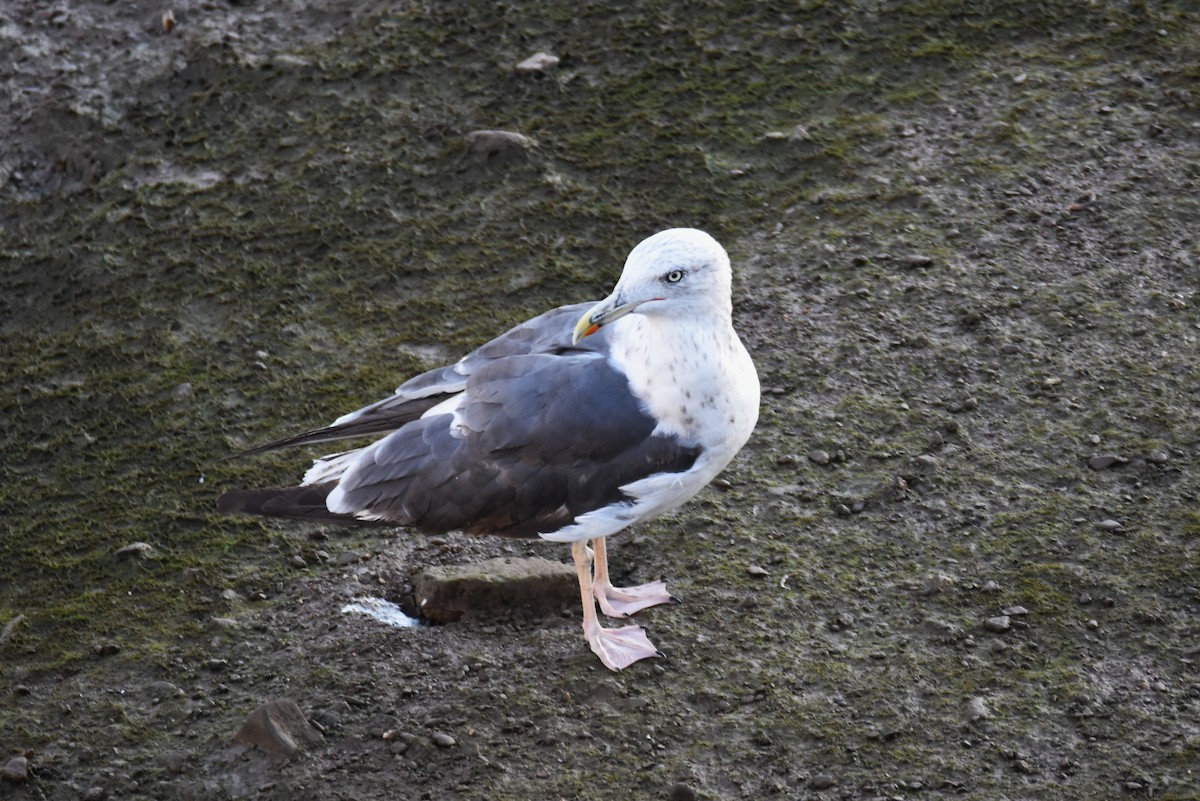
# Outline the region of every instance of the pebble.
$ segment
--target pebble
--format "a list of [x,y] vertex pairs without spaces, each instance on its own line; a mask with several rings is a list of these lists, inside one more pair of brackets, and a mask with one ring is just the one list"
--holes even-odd
[[143,558],[148,556],[152,553],[154,549],[149,543],[138,541],[122,547],[115,552],[115,557],[120,560],[124,560],[134,558]]
[[290,562],[293,566],[297,568],[302,569],[307,568],[308,565],[302,556],[298,554],[291,556]]
[[825,465],[829,464],[831,460],[831,456],[827,451],[819,449],[816,449],[809,451],[808,456],[809,460],[818,465]]
[[992,593],[999,592],[1000,588],[999,584],[993,580],[989,580],[981,587],[982,591]]
[[696,801],[697,796],[694,790],[687,784],[681,782],[673,785],[670,789],[668,795],[668,801]]
[[449,748],[456,745],[456,740],[450,735],[443,732],[435,732],[431,737],[432,742],[437,746],[441,748]]
[[478,163],[503,164],[525,160],[528,152],[535,146],[533,140],[519,133],[500,130],[479,130],[468,133],[465,138],[468,150],[471,155]]
[[1005,614],[1000,616],[992,617],[984,621],[984,628],[991,632],[1000,633],[1008,631],[1011,627],[1011,618]]
[[940,593],[951,587],[956,583],[953,577],[941,573],[931,576],[927,585],[927,594],[935,594]]
[[991,713],[987,706],[984,698],[979,696],[970,698],[967,705],[967,716],[969,720],[974,721],[989,718]]
[[835,778],[829,774],[819,773],[811,777],[809,781],[809,786],[815,790],[822,790],[831,788],[837,783]]
[[347,551],[339,554],[336,559],[336,564],[339,566],[344,566],[356,563],[361,560],[362,556],[358,552],[352,551]]
[[251,713],[233,738],[234,743],[281,757],[290,758],[308,746],[319,744],[324,738],[308,721],[295,701],[288,699],[274,699],[259,706]]
[[17,756],[10,759],[0,770],[0,777],[9,782],[18,783],[26,782],[29,778],[28,759],[24,756]]
[[1155,449],[1151,451],[1146,457],[1147,461],[1156,464],[1166,464],[1169,460],[1169,455],[1164,451]]
[[913,467],[924,472],[932,472],[936,470],[940,464],[937,458],[927,454],[923,454],[913,458]]
[[900,260],[901,265],[910,268],[918,268],[931,266],[935,261],[931,256],[918,254],[906,256]]
[[1099,529],[1106,531],[1115,531],[1119,530],[1123,527],[1119,521],[1112,519],[1103,519],[1097,525]]
[[1029,610],[1023,606],[1017,605],[1006,607],[1001,611],[1003,615],[1012,617],[1021,616],[1029,614]]
[[556,66],[560,63],[560,58],[550,53],[542,52],[538,52],[517,64],[514,69],[519,74],[525,75],[542,73]]
[[1122,456],[1115,454],[1097,454],[1088,459],[1088,466],[1092,469],[1098,471],[1107,469],[1114,466],[1120,466],[1127,463],[1128,459]]

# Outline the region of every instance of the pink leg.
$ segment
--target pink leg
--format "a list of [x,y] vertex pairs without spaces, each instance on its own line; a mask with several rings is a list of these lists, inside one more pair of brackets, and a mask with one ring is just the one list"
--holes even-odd
[[665,583],[661,581],[625,588],[616,588],[611,584],[608,573],[605,538],[598,538],[592,541],[595,557],[593,592],[602,612],[609,617],[623,617],[631,615],[645,608],[671,601],[672,597],[667,592]]
[[585,542],[579,541],[572,544],[572,555],[574,560],[583,603],[583,625],[584,637],[603,664],[611,670],[620,670],[641,659],[661,655],[648,639],[643,629],[637,626],[628,626],[616,629],[605,629],[600,625],[593,598],[592,573],[592,558]]

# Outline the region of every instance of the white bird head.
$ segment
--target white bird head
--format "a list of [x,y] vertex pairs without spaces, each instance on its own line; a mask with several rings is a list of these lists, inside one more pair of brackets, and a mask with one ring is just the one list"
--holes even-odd
[[575,328],[574,341],[590,335],[600,328],[630,314],[694,317],[717,312],[727,316],[731,314],[731,292],[732,274],[729,258],[723,247],[706,232],[689,228],[676,228],[662,231],[642,241],[629,254],[622,274],[610,296],[585,313]]

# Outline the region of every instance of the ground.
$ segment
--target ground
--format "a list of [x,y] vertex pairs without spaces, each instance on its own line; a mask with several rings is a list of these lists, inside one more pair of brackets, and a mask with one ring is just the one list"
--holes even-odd
[[[1126,2],[568,3],[78,3],[0,2],[0,318],[4,480],[0,482],[0,761],[28,752],[27,780],[0,783],[4,798],[570,799],[1193,798],[1200,796],[1200,350],[1200,14],[1191,3]],[[216,515],[214,499],[225,488],[295,481],[312,452],[227,460],[241,448],[326,422],[551,305],[603,297],[638,239],[672,224],[704,227],[726,244],[735,264],[735,316],[766,388],[757,433],[719,481],[686,507],[615,540],[611,556],[621,582],[666,578],[683,603],[639,616],[665,657],[609,674],[583,646],[576,606],[551,615],[496,609],[447,625],[396,630],[340,610],[360,594],[403,601],[418,569],[506,555],[568,558],[561,546],[285,525]],[[324,735],[289,763],[230,748],[232,735],[261,701],[291,698]],[[481,128],[519,132],[532,142],[487,155],[465,139]],[[542,74],[516,75],[512,66],[540,50],[562,59]]]

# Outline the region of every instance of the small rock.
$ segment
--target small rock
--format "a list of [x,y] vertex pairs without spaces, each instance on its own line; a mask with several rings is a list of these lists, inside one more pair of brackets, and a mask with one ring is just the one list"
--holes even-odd
[[1088,466],[1092,469],[1098,471],[1107,469],[1116,466],[1121,466],[1127,463],[1128,459],[1122,456],[1115,454],[1097,454],[1088,459]]
[[993,580],[989,580],[983,585],[981,589],[982,591],[992,593],[999,592],[1001,588],[997,582]]
[[335,564],[339,566],[345,566],[356,563],[362,559],[362,555],[354,551],[347,551],[339,554],[336,559]]
[[900,264],[905,267],[912,268],[919,268],[931,266],[934,262],[933,258],[927,255],[914,254],[907,256],[900,260]]
[[295,701],[288,699],[274,699],[263,704],[254,710],[234,737],[232,742],[277,756],[290,758],[307,746],[315,745],[323,741],[322,735],[309,723]]
[[1002,608],[1002,614],[1007,616],[1014,617],[1021,616],[1029,614],[1029,610],[1023,606],[1017,605]]
[[94,654],[99,657],[105,657],[114,655],[120,652],[120,647],[118,644],[110,642],[105,642],[95,646],[93,650]]
[[7,761],[0,771],[0,778],[6,781],[16,783],[22,783],[28,781],[29,775],[29,765],[27,757],[23,756],[16,756]]
[[1123,527],[1120,522],[1113,519],[1103,519],[1097,525],[1097,527],[1105,531],[1115,531],[1119,530]]
[[926,594],[938,594],[953,586],[956,581],[950,576],[938,573],[930,577],[926,590]]
[[694,790],[687,784],[681,782],[673,785],[668,792],[668,801],[696,801],[697,796]]
[[447,623],[457,621],[468,612],[486,613],[521,607],[543,614],[555,614],[566,605],[578,602],[578,586],[573,566],[540,558],[498,558],[470,564],[428,568],[414,578],[414,596],[422,614],[433,623]]
[[747,573],[752,576],[757,577],[765,577],[769,575],[768,571],[764,568],[758,565],[751,564],[747,568]]
[[984,623],[984,628],[991,632],[1000,633],[1008,631],[1011,627],[1011,618],[1005,615],[988,618]]
[[538,52],[517,64],[514,69],[519,74],[525,75],[542,73],[556,66],[560,63],[559,57],[545,52]]
[[527,152],[533,148],[535,144],[532,139],[519,133],[500,130],[479,130],[466,134],[466,141],[468,152],[475,161],[480,164],[497,165],[527,161]]
[[831,456],[827,451],[819,449],[816,449],[809,451],[808,456],[809,460],[818,465],[825,465],[829,464],[831,460]]
[[989,718],[991,714],[983,697],[976,696],[969,699],[967,706],[967,716],[969,720],[974,721]]
[[1170,457],[1165,451],[1156,449],[1151,451],[1146,457],[1147,461],[1154,464],[1165,464],[1169,461]]
[[822,790],[831,788],[837,783],[835,778],[828,774],[820,773],[811,777],[809,781],[809,786],[815,790]]
[[449,734],[442,732],[436,732],[430,737],[433,743],[440,748],[449,748],[456,745],[456,740]]
[[228,602],[238,602],[243,600],[242,596],[235,590],[231,588],[228,588],[222,591],[221,596],[222,599]]
[[305,569],[308,565],[304,558],[301,555],[297,554],[291,557],[290,561],[293,566],[300,569]]
[[937,458],[927,454],[923,454],[916,457],[912,460],[913,467],[921,472],[930,473],[936,471],[940,464]]
[[135,558],[143,558],[147,557],[152,553],[154,549],[149,543],[138,541],[122,547],[115,552],[115,557],[119,560],[125,560]]

